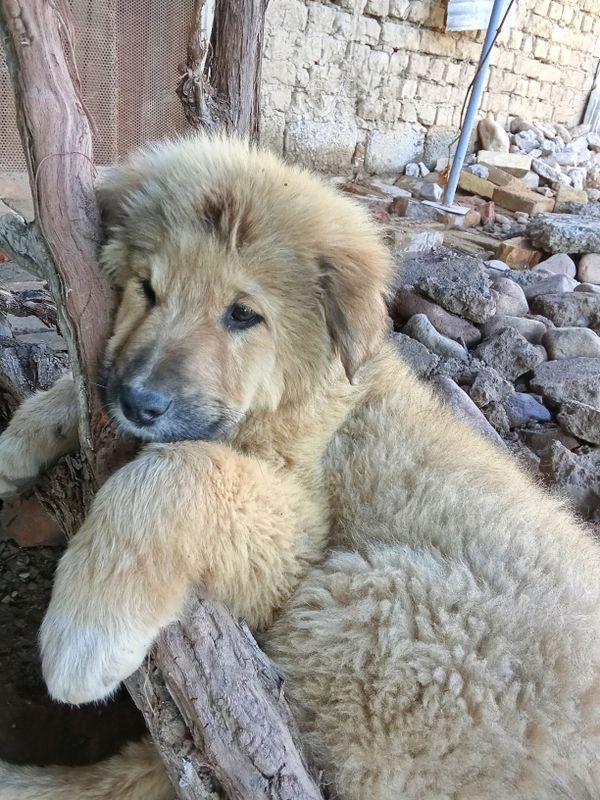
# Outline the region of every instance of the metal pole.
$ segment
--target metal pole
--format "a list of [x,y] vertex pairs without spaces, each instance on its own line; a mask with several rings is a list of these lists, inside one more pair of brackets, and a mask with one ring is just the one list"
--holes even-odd
[[494,0],[477,73],[473,85],[464,121],[444,195],[443,203],[449,206],[453,203],[458,183],[460,172],[462,168],[484,87],[488,74],[493,40],[499,25],[506,0]]

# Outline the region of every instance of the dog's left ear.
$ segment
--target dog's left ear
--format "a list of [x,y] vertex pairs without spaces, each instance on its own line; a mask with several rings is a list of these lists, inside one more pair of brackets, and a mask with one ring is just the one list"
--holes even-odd
[[378,241],[373,247],[354,251],[344,249],[320,259],[319,270],[326,321],[332,339],[339,354],[347,376],[351,383],[358,368],[379,350],[387,330],[385,297],[390,269],[389,255]]

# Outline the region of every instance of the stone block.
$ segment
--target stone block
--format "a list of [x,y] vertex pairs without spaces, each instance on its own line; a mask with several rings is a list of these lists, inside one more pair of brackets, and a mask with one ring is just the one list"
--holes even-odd
[[493,199],[496,186],[490,181],[480,177],[467,170],[462,170],[459,176],[458,186],[465,191],[489,199]]
[[382,174],[388,174],[402,172],[407,163],[420,160],[423,152],[425,137],[425,132],[423,127],[417,124],[406,124],[398,124],[393,131],[374,131],[370,133],[367,142],[365,156],[365,168],[369,173]]
[[584,204],[588,202],[588,197],[585,190],[578,190],[568,186],[560,184],[557,190],[555,200],[554,211],[560,211],[566,203],[580,203]]
[[477,161],[488,166],[496,166],[509,173],[517,177],[522,177],[530,171],[532,159],[530,155],[518,153],[509,153],[480,150],[477,155]]
[[523,212],[530,215],[553,210],[555,201],[554,198],[546,198],[526,188],[511,185],[504,187],[495,187],[493,194],[493,199],[496,205],[515,212]]
[[329,173],[339,173],[349,169],[358,138],[358,131],[354,120],[348,117],[334,118],[329,121],[317,121],[304,118],[293,119],[288,122],[285,133],[285,156],[291,160],[310,165],[314,169]]
[[537,264],[541,259],[541,252],[535,249],[529,240],[524,237],[517,237],[506,240],[500,244],[496,252],[495,257],[507,264],[514,269],[529,269]]

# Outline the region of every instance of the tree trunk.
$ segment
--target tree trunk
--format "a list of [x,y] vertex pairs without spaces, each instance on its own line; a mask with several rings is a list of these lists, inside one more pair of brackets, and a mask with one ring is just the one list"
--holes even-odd
[[[196,0],[188,44],[188,63],[177,90],[189,122],[194,126],[213,131],[221,130],[246,136],[254,140],[258,139],[260,120],[260,93],[265,19],[268,0]],[[211,26],[212,36],[207,35]],[[213,21],[212,8],[215,2]]]
[[[70,9],[66,0],[0,0],[0,16],[37,219],[30,225],[14,214],[0,217],[0,247],[27,270],[48,280],[80,395],[84,493],[79,499],[64,499],[58,480],[46,479],[47,491],[65,505],[73,520],[81,520],[94,491],[124,454],[116,445],[96,393],[96,375],[109,329],[113,297],[103,276],[97,271],[98,215],[94,194],[91,137],[74,66]],[[297,744],[296,733],[281,691],[281,679],[247,632],[221,606],[192,598],[186,619],[164,631],[146,663],[126,684],[144,715],[177,794],[183,800],[207,800],[211,797],[288,799],[321,797]],[[224,11],[228,3],[222,0],[217,40],[237,49],[231,55],[239,73],[226,68],[226,55],[215,67],[219,95],[228,103],[227,128],[254,134],[258,118],[256,78],[260,71],[260,45],[265,1],[237,0],[231,3],[233,18]],[[239,37],[243,19],[249,22],[246,44]],[[235,98],[235,92],[250,92],[245,100]],[[228,37],[227,24],[234,28]]]

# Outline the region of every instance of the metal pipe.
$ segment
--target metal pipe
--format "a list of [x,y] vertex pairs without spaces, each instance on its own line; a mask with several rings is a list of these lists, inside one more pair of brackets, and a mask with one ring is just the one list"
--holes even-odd
[[460,135],[444,195],[443,201],[445,205],[452,205],[455,195],[461,170],[464,163],[467,149],[489,69],[493,41],[497,31],[506,2],[506,0],[494,0],[486,35],[481,54],[478,70],[473,85],[471,94],[467,108],[464,123]]

